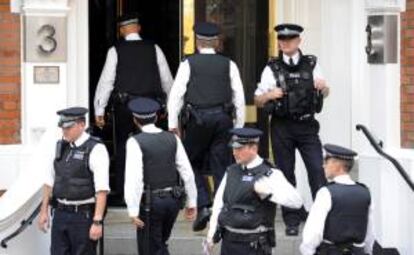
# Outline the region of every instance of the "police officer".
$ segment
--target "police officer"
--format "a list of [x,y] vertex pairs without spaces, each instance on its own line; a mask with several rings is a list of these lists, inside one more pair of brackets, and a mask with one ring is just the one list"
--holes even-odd
[[52,195],[53,219],[51,245],[51,255],[76,254],[96,254],[96,241],[102,237],[102,226],[107,194],[109,190],[109,159],[106,147],[96,139],[85,132],[85,116],[87,109],[80,107],[73,107],[56,112],[60,117],[58,125],[62,128],[63,138],[57,142],[55,158],[53,164],[53,169],[48,175],[44,186],[43,199],[39,219],[39,228],[45,232],[49,226],[49,217],[48,212],[50,199]]
[[365,185],[353,181],[349,175],[354,163],[354,157],[358,155],[354,151],[336,145],[326,144],[324,148],[326,152],[324,167],[326,177],[331,181],[327,186],[320,189],[317,194],[304,228],[303,233],[303,239],[300,249],[303,255],[311,255],[315,254],[326,255],[353,255],[372,254],[374,240],[373,231],[372,204],[369,190]]
[[[132,219],[133,224],[137,227],[139,254],[144,255],[155,254],[169,254],[167,243],[181,205],[181,200],[185,198],[180,179],[184,182],[185,191],[188,197],[184,216],[193,221],[196,216],[197,193],[193,171],[180,139],[172,133],[159,129],[154,125],[160,106],[156,101],[148,98],[138,98],[129,102],[128,106],[133,113],[135,124],[141,129],[141,133],[128,139],[126,151],[125,196],[129,215]],[[145,214],[143,206],[147,203],[151,216]],[[149,254],[144,253],[144,246],[147,244],[149,236]],[[144,219],[149,216],[149,222]],[[148,228],[150,232],[145,232]],[[150,201],[143,199],[144,197]]]
[[[299,47],[301,41],[300,34],[303,30],[301,26],[293,24],[280,24],[274,28],[278,34],[280,50],[278,58],[271,59],[263,71],[260,84],[255,92],[255,102],[258,107],[264,107],[271,115],[271,134],[272,148],[276,164],[280,167],[290,183],[296,185],[295,172],[295,150],[298,149],[304,161],[308,174],[309,182],[313,197],[319,188],[326,183],[323,173],[322,164],[322,150],[319,135],[319,123],[313,116],[321,110],[323,97],[328,95],[329,90],[323,77],[315,56],[309,55],[303,55]],[[286,208],[282,208],[283,219],[286,225],[286,235],[298,235],[298,227],[306,212],[303,207],[299,210],[293,210]]]
[[219,28],[214,23],[197,23],[194,28],[198,53],[188,56],[180,65],[170,94],[168,105],[170,130],[179,134],[179,124],[178,117],[181,111],[182,121],[181,126],[185,131],[184,144],[195,172],[198,194],[198,216],[193,225],[193,231],[199,231],[205,228],[210,214],[208,207],[210,204],[207,184],[202,174],[203,170],[210,169],[213,175],[214,186],[218,187],[226,168],[231,162],[231,154],[227,145],[230,138],[228,132],[233,126],[241,128],[244,124],[244,118],[245,104],[244,93],[239,71],[235,63],[228,58],[218,54],[215,50],[219,44]]
[[236,163],[228,168],[215,196],[207,239],[208,248],[211,250],[214,244],[222,237],[221,255],[251,255],[255,254],[266,255],[271,254],[271,250],[275,245],[275,223],[276,203],[299,209],[302,205],[301,197],[292,185],[287,181],[282,172],[277,169],[258,155],[258,148],[259,138],[262,134],[261,130],[250,128],[240,128],[230,131],[233,135],[231,144]]
[[115,160],[116,182],[115,189],[118,195],[122,196],[124,180],[125,145],[130,133],[134,131],[134,126],[131,115],[127,107],[128,101],[132,98],[138,96],[150,97],[158,100],[164,104],[169,93],[173,82],[172,76],[166,59],[161,49],[156,44],[141,39],[139,33],[141,29],[137,15],[127,14],[119,18],[120,35],[124,38],[109,49],[105,65],[102,72],[96,91],[94,100],[96,125],[101,128],[105,125],[104,112],[112,92],[114,107],[114,121],[116,137],[116,156]]

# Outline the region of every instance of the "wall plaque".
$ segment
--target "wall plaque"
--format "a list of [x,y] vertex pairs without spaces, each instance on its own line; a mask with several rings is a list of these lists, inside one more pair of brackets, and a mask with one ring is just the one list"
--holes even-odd
[[37,84],[58,84],[60,80],[59,66],[34,66],[34,83]]

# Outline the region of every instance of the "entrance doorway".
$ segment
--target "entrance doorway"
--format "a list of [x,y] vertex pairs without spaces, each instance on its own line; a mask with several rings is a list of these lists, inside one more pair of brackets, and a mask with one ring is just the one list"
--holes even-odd
[[119,36],[116,19],[121,15],[125,13],[139,13],[142,29],[140,34],[143,39],[152,41],[160,46],[164,53],[173,75],[174,76],[177,70],[180,60],[180,1],[162,0],[153,1],[143,0],[89,0],[89,21],[90,41],[89,45],[90,63],[89,67],[90,79],[89,89],[90,93],[90,106],[91,112],[90,116],[93,117],[93,99],[98,81],[105,62],[108,49],[118,40]]
[[[89,0],[90,61],[89,66],[90,79],[89,90],[91,126],[94,122],[94,112],[93,101],[97,84],[99,80],[106,58],[107,51],[118,39],[116,18],[125,13],[136,12],[140,14],[140,22],[142,26],[141,35],[143,39],[150,40],[158,44],[165,54],[171,70],[174,77],[183,55],[194,53],[194,36],[192,29],[194,22],[205,21],[216,22],[222,30],[222,37],[221,54],[229,57],[235,61],[239,68],[243,82],[247,105],[253,105],[253,94],[260,79],[260,75],[268,59],[269,45],[269,9],[273,0],[159,0],[155,1],[141,0]],[[112,126],[109,121],[107,126],[102,130],[95,130],[97,135],[103,138],[111,155],[113,155],[113,144]],[[258,111],[257,122],[251,122],[247,124],[256,126],[267,132],[267,117]],[[267,139],[262,139],[261,155],[267,158],[268,152]],[[110,112],[110,106],[105,110]],[[114,179],[111,174],[111,184]]]
[[[112,122],[111,117],[107,120],[107,124],[102,130],[94,127],[94,107],[93,102],[96,89],[103,67],[105,63],[108,50],[119,38],[119,34],[117,26],[117,18],[123,14],[128,13],[138,13],[140,16],[140,22],[142,29],[140,34],[143,39],[151,41],[155,43],[163,50],[172,73],[174,77],[177,70],[180,60],[180,1],[162,0],[153,1],[143,0],[89,0],[89,58],[90,56],[89,71],[90,76],[89,83],[89,98],[90,120],[93,135],[100,137],[104,142],[111,156],[110,183],[113,190],[115,180],[114,159],[115,150],[113,141],[114,139]],[[122,203],[118,197],[115,199],[110,195],[108,202],[110,206]],[[106,113],[111,112],[111,101],[106,108]]]

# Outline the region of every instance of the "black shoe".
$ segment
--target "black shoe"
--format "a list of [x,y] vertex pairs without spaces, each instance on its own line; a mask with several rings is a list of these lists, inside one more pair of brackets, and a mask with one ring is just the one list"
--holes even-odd
[[295,225],[289,225],[291,226],[286,226],[285,234],[288,236],[298,236],[299,232],[299,226]]
[[203,207],[198,210],[196,219],[195,220],[192,227],[193,229],[193,231],[200,231],[205,229],[209,220],[210,216],[210,211],[207,207]]

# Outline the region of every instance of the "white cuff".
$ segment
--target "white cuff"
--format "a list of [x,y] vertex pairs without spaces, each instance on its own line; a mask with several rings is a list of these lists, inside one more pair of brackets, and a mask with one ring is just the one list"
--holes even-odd
[[138,217],[139,215],[139,208],[137,207],[128,207],[128,211],[129,217]]
[[95,116],[103,116],[105,112],[105,109],[103,108],[98,108],[96,109],[95,110]]

